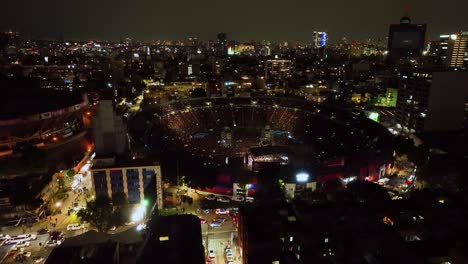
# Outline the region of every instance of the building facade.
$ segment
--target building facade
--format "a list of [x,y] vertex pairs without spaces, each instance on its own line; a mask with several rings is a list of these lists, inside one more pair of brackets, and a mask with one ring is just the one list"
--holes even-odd
[[267,60],[265,63],[265,79],[269,82],[274,86],[278,86],[282,82],[291,78],[294,68],[294,62],[291,60],[287,60],[275,59],[273,60]]
[[111,100],[101,100],[98,106],[97,111],[97,116],[93,118],[92,122],[93,130],[93,137],[95,144],[95,150],[96,154],[109,154],[111,153],[120,154],[124,153],[126,146],[126,131],[123,121],[122,117],[115,114]]
[[463,129],[464,125],[465,107],[468,94],[468,73],[459,71],[443,72],[421,71],[414,71],[402,74],[398,96],[396,120],[398,125],[402,127],[404,131],[412,133],[431,132],[454,131]]
[[449,68],[456,69],[466,70],[468,65],[468,32],[462,32],[455,34],[451,34],[448,40],[448,55],[446,59],[446,63]]
[[322,48],[326,46],[328,42],[328,33],[326,32],[320,32],[314,31],[313,34],[313,47],[316,49]]
[[106,159],[96,159],[91,169],[92,183],[93,189],[96,195],[105,195],[111,198],[116,193],[121,192],[125,193],[128,199],[129,203],[139,203],[145,199],[145,188],[154,188],[158,196],[158,207],[163,200],[159,201],[159,197],[162,191],[161,182],[161,169],[159,164],[144,163],[136,164],[119,164],[115,162],[115,158],[110,158]]
[[389,56],[393,59],[403,58],[408,57],[416,57],[421,56],[425,44],[426,24],[412,24],[410,18],[405,16],[400,20],[400,24],[393,24],[390,26],[388,42],[388,48]]

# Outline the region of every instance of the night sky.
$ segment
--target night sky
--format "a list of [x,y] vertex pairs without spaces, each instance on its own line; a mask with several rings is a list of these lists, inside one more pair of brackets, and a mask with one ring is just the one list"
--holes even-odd
[[[118,39],[122,37],[129,37],[140,40],[165,39],[186,39],[192,35],[204,40],[215,39],[217,32],[228,32],[228,38],[242,41],[267,39],[272,40],[287,40],[310,41],[311,32],[315,30],[328,30],[333,41],[345,36],[351,39],[359,39],[385,37],[388,31],[388,25],[397,22],[404,13],[405,0],[228,0],[170,0],[166,1],[158,0],[3,0],[1,4],[0,30],[12,29],[20,32],[26,37],[41,37],[56,38],[62,34],[64,38],[83,39]],[[415,23],[428,23],[428,33],[430,37],[461,30],[468,30],[468,0],[410,0],[410,15]]]

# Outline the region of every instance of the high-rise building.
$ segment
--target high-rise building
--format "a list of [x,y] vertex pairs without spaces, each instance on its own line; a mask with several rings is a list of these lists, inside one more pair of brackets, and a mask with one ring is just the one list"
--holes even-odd
[[468,94],[468,72],[458,71],[435,72],[424,70],[420,70],[404,73],[402,73],[398,95],[396,120],[398,125],[402,127],[404,131],[412,133],[431,132],[454,131],[461,130],[464,126],[465,106]]
[[328,33],[326,32],[320,32],[314,31],[313,34],[313,46],[316,50],[317,49],[325,47],[328,43]]
[[441,47],[445,54],[445,60],[446,64],[449,68],[456,69],[462,69],[466,70],[468,65],[468,32],[463,32],[449,35],[441,35],[441,45],[443,43],[447,45]]
[[95,150],[96,154],[120,154],[124,153],[126,146],[126,133],[124,124],[121,116],[118,116],[114,111],[113,105],[111,100],[101,100],[98,106],[97,112],[97,116],[93,118],[92,122],[93,130],[93,136],[95,144]]
[[426,30],[426,24],[412,24],[410,17],[405,16],[400,20],[400,24],[392,24],[389,31],[388,46],[389,57],[394,59],[410,57],[414,57],[421,56],[424,46]]
[[448,54],[449,49],[450,35],[440,35],[439,40],[438,42],[434,43],[434,52],[438,59],[438,62],[445,64],[447,60]]
[[217,53],[222,56],[227,54],[228,43],[227,42],[227,34],[225,33],[218,33],[217,36]]

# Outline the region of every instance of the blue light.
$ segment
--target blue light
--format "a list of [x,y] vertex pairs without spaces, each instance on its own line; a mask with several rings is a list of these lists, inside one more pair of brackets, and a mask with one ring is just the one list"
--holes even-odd
[[319,34],[319,47],[323,47],[326,46],[327,40],[327,33],[325,32],[321,32],[323,33]]

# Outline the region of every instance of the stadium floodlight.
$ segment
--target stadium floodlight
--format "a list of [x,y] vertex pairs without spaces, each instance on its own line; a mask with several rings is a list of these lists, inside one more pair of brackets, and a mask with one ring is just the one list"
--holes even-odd
[[302,183],[307,182],[309,179],[309,174],[305,172],[301,172],[296,174],[296,181]]

